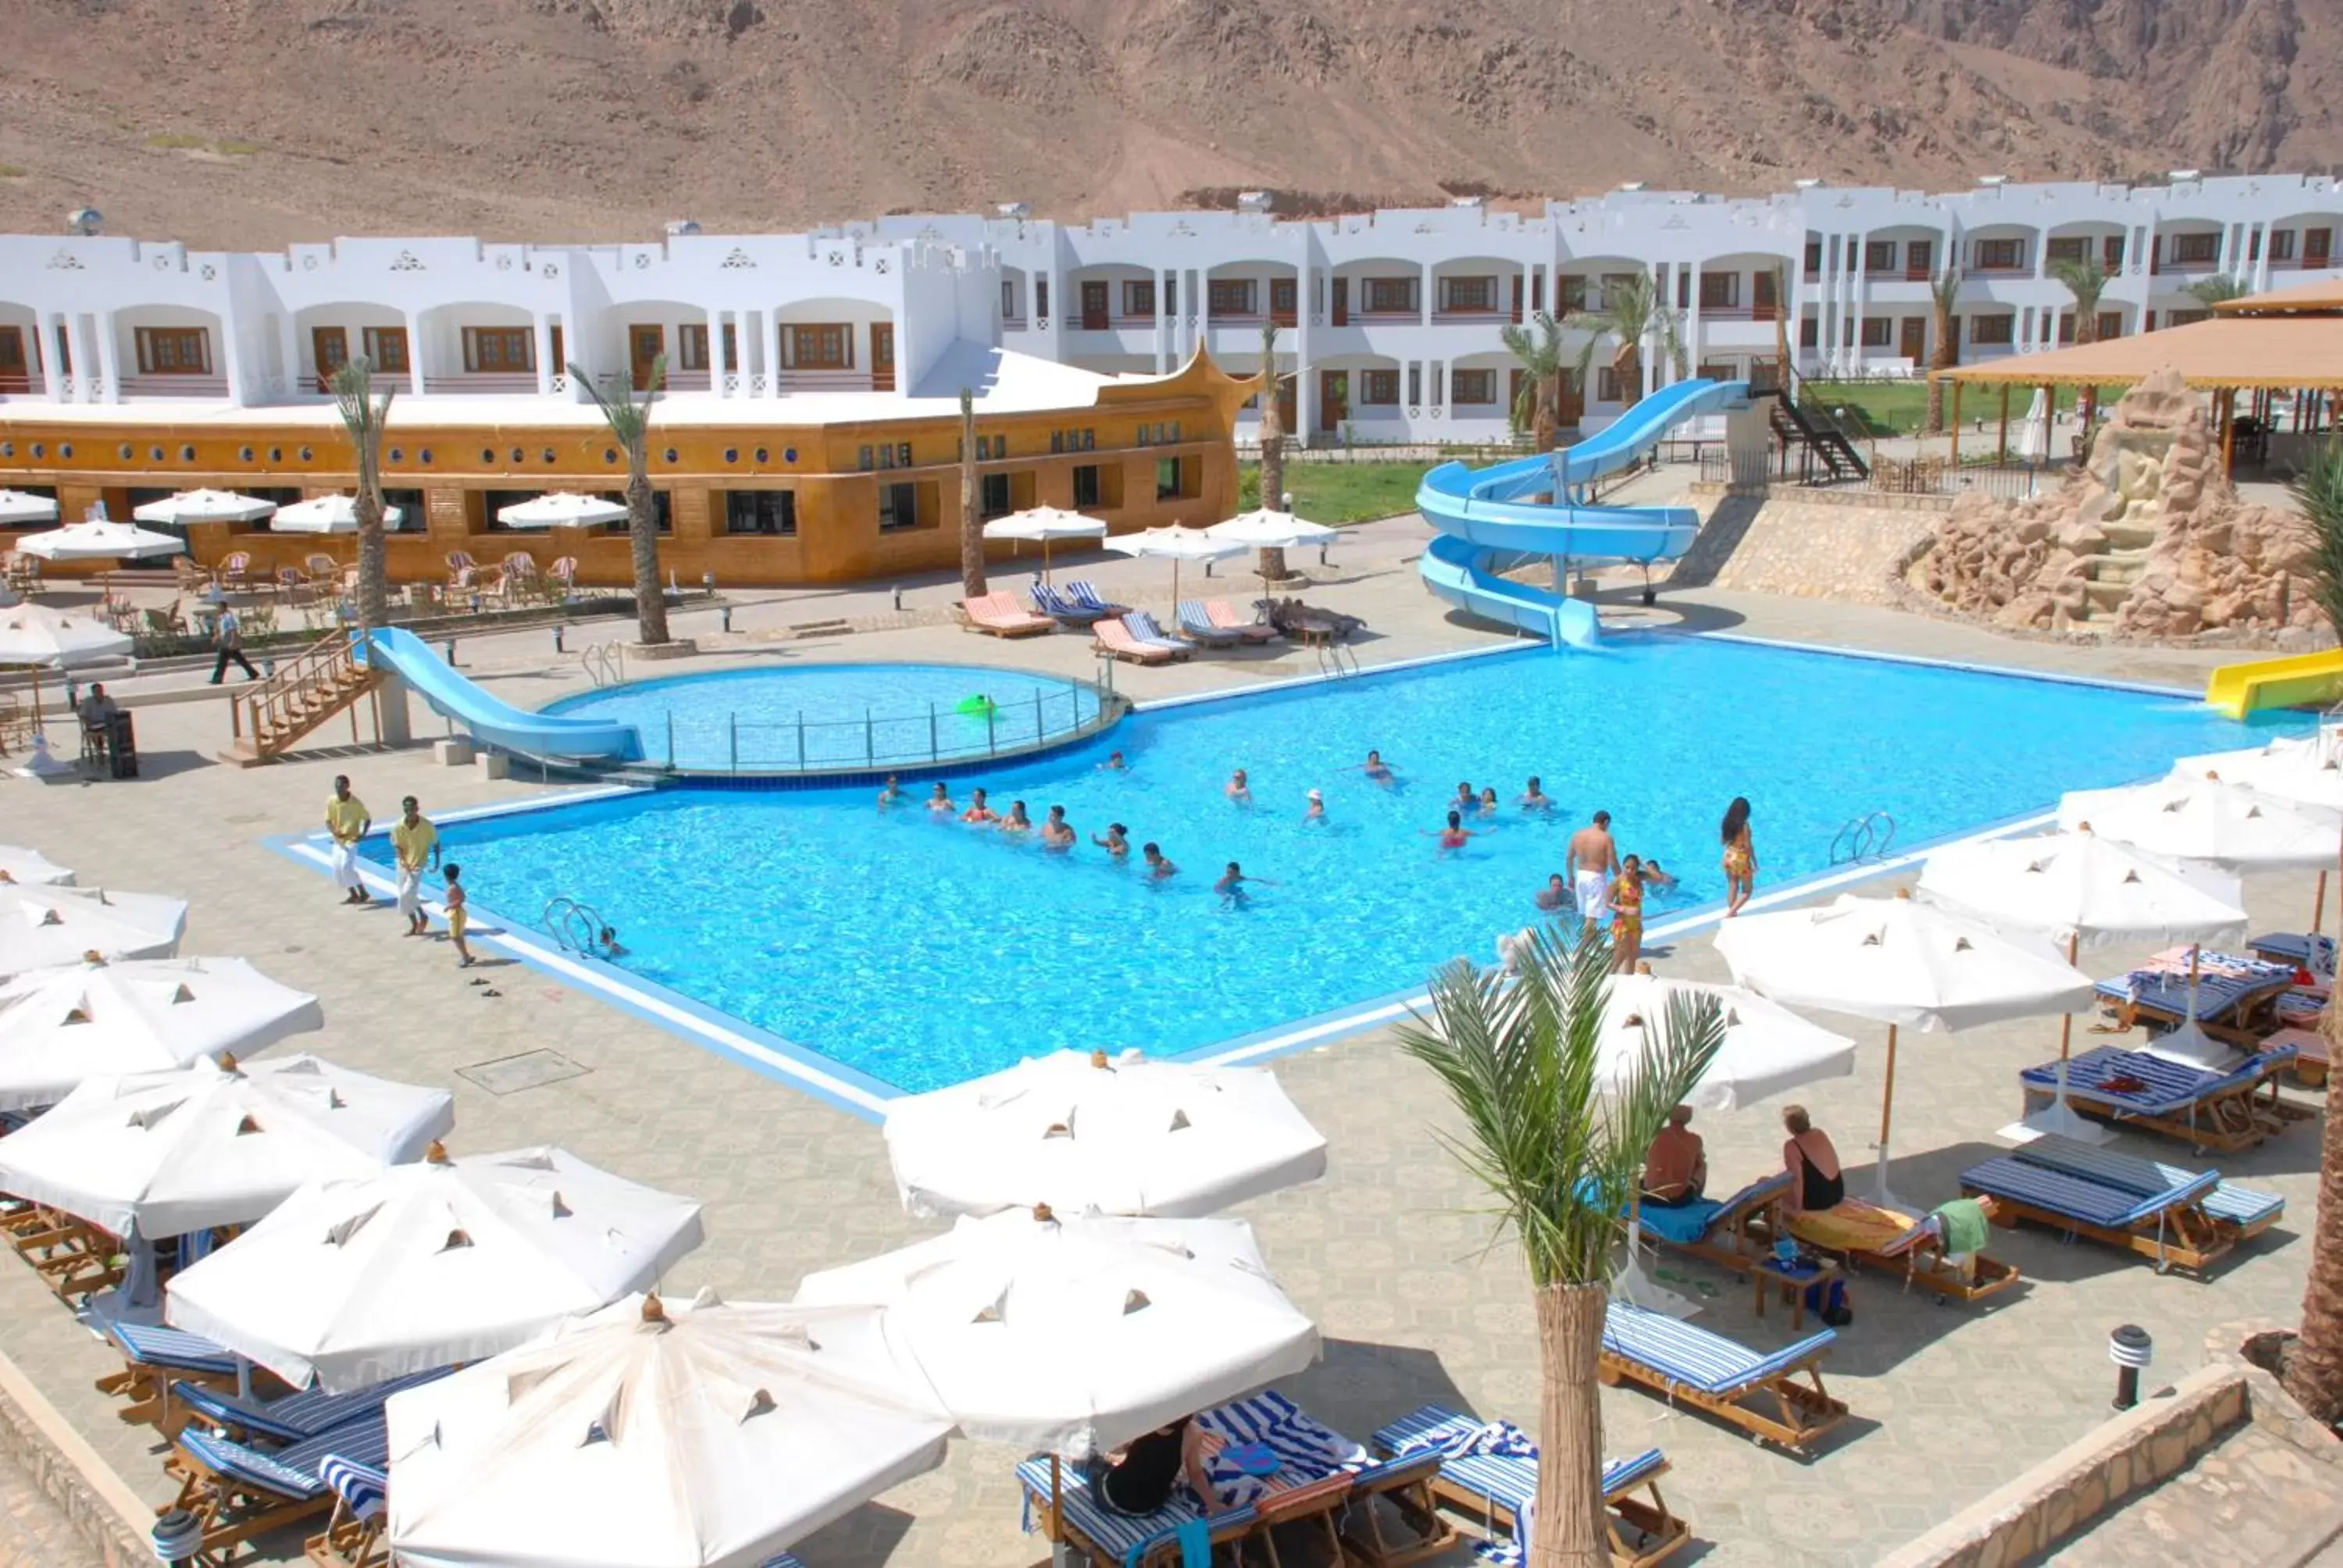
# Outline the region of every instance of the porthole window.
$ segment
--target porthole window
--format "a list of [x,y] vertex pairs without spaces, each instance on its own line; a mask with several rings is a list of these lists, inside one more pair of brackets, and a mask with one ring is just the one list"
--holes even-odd
[[389,460],[394,463],[404,461],[404,454],[401,448],[393,447],[389,449],[388,454]]
[[664,457],[666,462],[671,465],[678,461],[678,452],[676,448],[669,447],[665,450]]
[[418,453],[418,460],[422,465],[428,466],[433,462],[433,452],[428,448],[421,448]]
[[783,455],[783,462],[793,465],[798,459],[798,451],[794,448],[786,448]]
[[150,447],[150,461],[160,463],[165,459],[165,451],[160,446]]
[[45,444],[36,442],[32,444],[30,449],[30,455],[35,460],[46,457],[46,451]]
[[[269,450],[269,461],[273,464],[282,463],[283,459],[283,448],[273,446]],[[126,458],[129,455],[126,447],[124,455]]]
[[313,448],[304,446],[298,449],[298,460],[305,464],[311,462],[313,458]]
[[525,463],[526,457],[523,448],[516,447],[511,450],[511,462],[516,466]]
[[255,456],[255,449],[249,446],[241,447],[239,453],[240,460],[248,463],[253,462]]
[[618,460],[618,452],[612,448],[606,448],[605,455],[606,465],[615,465]]
[[727,448],[724,453],[724,460],[729,464],[737,464],[739,457],[738,448]]
[[556,460],[556,454],[554,448],[547,447],[542,450],[541,457],[543,462],[548,465],[552,465]]
[[70,443],[60,444],[58,450],[60,460],[70,460],[74,455],[74,448]]
[[761,447],[754,450],[754,459],[757,464],[763,465],[769,461],[769,449]]
[[14,442],[0,442],[0,457],[13,458],[15,454]]
[[122,443],[118,448],[118,459],[126,462],[132,460],[134,457],[135,449],[130,443]]
[[180,452],[181,461],[191,463],[196,460],[196,449],[192,444],[183,444]]
[[496,455],[493,449],[484,448],[481,453],[481,461],[484,466],[494,466],[496,462]]

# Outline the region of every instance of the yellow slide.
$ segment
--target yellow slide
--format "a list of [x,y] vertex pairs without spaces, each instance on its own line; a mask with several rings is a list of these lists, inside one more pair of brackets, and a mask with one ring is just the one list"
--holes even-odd
[[2330,649],[2317,653],[2232,664],[2215,670],[2208,681],[2206,701],[2228,717],[2240,719],[2255,709],[2328,705],[2343,697],[2343,649]]

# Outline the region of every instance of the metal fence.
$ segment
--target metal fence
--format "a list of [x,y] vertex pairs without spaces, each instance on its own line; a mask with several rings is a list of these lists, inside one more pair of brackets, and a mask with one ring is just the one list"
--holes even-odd
[[668,711],[663,728],[645,737],[657,762],[687,771],[766,775],[872,771],[1010,755],[1096,732],[1112,720],[1118,710],[1115,699],[1094,686],[1070,682],[1008,701],[972,698],[957,704],[930,702],[923,712],[881,714],[867,709],[860,718],[810,718],[801,711],[787,719]]

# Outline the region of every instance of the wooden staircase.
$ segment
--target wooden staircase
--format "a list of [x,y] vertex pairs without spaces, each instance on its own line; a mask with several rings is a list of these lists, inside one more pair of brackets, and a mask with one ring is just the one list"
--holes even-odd
[[[273,761],[335,715],[349,709],[377,686],[377,671],[357,660],[355,637],[346,631],[336,633],[279,665],[266,679],[237,689],[230,699],[233,742],[219,756],[221,760],[243,767],[256,767]],[[352,713],[352,741],[359,739],[356,712]]]

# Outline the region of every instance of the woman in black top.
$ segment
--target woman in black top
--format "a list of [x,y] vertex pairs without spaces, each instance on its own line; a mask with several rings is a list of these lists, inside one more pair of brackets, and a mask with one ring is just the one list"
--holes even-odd
[[1827,1135],[1814,1128],[1804,1107],[1794,1105],[1784,1108],[1784,1124],[1790,1136],[1784,1148],[1785,1167],[1792,1179],[1788,1205],[1793,1212],[1825,1211],[1835,1207],[1845,1198],[1842,1169],[1835,1149]]
[[1217,1499],[1203,1468],[1202,1431],[1184,1417],[1129,1442],[1119,1454],[1091,1462],[1089,1477],[1094,1499],[1105,1511],[1128,1516],[1145,1516],[1165,1507],[1183,1473],[1208,1513],[1217,1511]]

